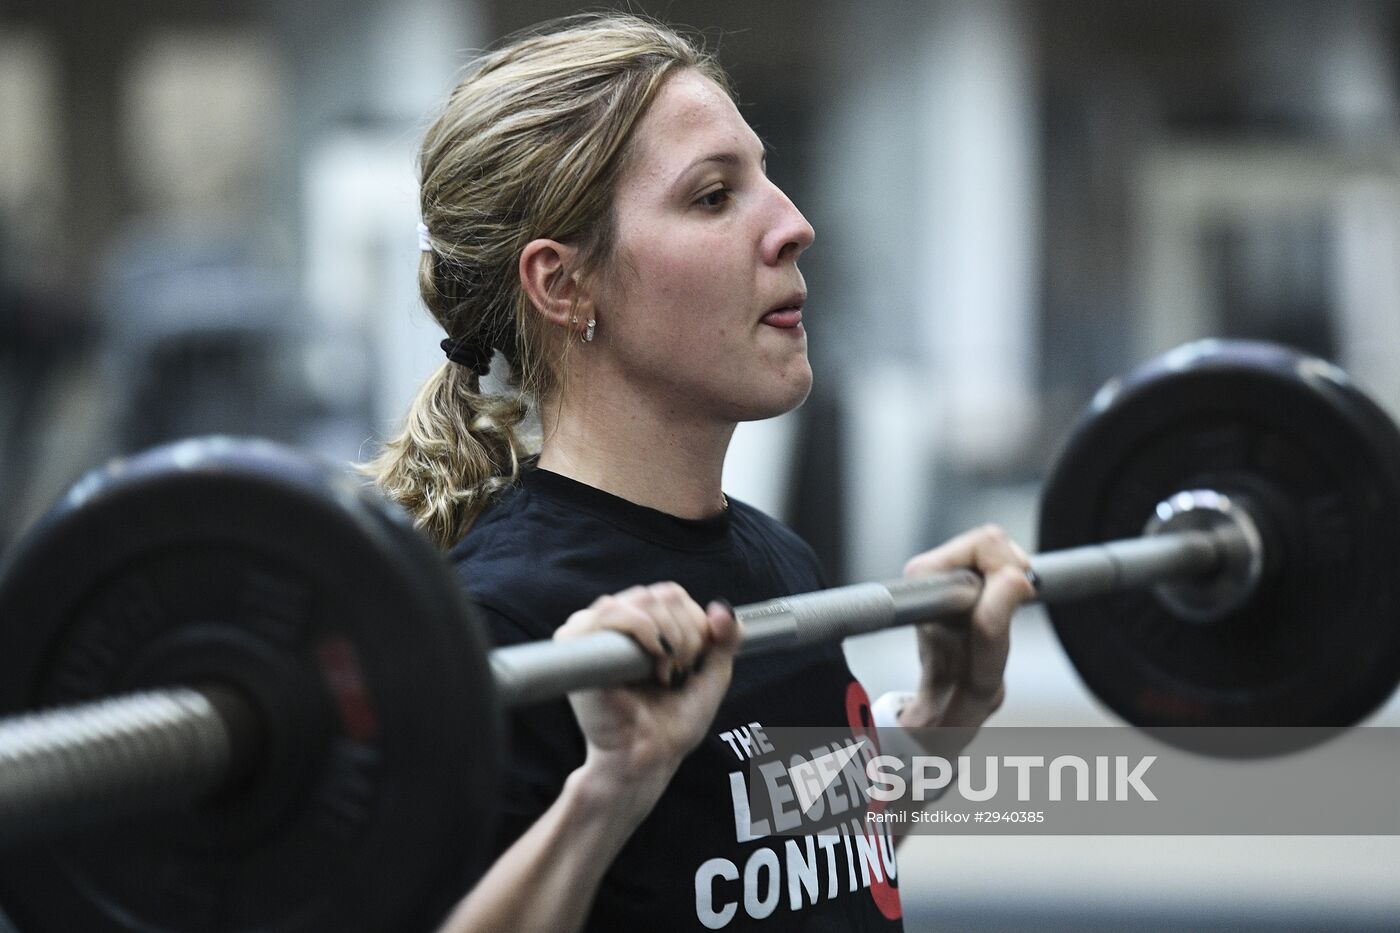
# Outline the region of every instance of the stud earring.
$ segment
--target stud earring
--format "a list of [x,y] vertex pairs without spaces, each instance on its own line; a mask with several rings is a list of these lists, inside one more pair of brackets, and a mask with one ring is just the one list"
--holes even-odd
[[596,324],[596,319],[590,318],[587,323],[584,338],[584,342],[590,342],[594,339]]

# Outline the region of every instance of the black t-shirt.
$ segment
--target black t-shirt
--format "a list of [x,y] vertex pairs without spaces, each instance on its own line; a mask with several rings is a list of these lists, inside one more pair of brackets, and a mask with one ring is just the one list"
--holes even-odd
[[[867,697],[850,672],[838,643],[821,647],[741,659],[715,721],[702,743],[683,763],[662,798],[620,852],[600,887],[586,929],[599,931],[741,929],[824,931],[893,931],[902,929],[892,839],[875,832],[862,852],[849,837],[817,836],[748,838],[745,798],[754,731],[775,726],[838,726],[869,715]],[[621,499],[549,471],[528,468],[521,483],[486,510],[450,556],[498,646],[548,638],[572,614],[601,596],[641,584],[675,580],[702,606],[718,597],[739,605],[824,587],[820,566],[811,549],[788,528],[740,501],[715,518],[687,521]],[[509,717],[509,757],[501,798],[495,855],[507,849],[557,798],[568,774],[584,762],[584,740],[566,700],[517,709]]]

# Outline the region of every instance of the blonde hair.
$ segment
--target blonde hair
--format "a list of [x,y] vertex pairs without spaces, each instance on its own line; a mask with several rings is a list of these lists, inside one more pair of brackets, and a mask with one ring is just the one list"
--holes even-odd
[[518,430],[532,400],[550,399],[558,389],[558,373],[548,365],[542,316],[535,313],[519,281],[518,264],[523,248],[535,238],[578,244],[582,275],[607,266],[613,245],[612,206],[617,185],[627,163],[631,134],[665,79],[679,69],[695,69],[729,91],[727,79],[712,55],[666,26],[631,14],[607,13],[566,17],[515,35],[474,63],[453,91],[443,112],[427,132],[420,158],[421,210],[432,248],[420,261],[419,282],[423,302],[452,340],[488,355],[493,347],[510,363],[509,394],[487,394],[473,368],[447,361],[425,383],[414,400],[401,433],[387,441],[378,457],[361,468],[445,550],[458,542],[491,499],[518,480],[521,458],[529,452]]

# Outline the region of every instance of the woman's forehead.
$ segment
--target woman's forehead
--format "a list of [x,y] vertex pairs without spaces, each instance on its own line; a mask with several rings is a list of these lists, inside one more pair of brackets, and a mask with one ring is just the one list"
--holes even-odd
[[672,77],[664,84],[638,128],[639,160],[650,171],[679,171],[698,158],[727,153],[747,158],[761,159],[764,151],[760,140],[740,114],[729,96],[715,83],[697,72],[686,70]]

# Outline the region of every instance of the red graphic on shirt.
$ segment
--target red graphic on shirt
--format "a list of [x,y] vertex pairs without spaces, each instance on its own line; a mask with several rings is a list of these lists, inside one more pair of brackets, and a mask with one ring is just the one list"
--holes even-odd
[[[866,738],[879,754],[878,738],[874,725],[870,701],[866,692],[859,682],[853,680],[848,687],[846,695],[846,708],[849,725],[855,738]],[[889,873],[879,880],[873,878],[869,889],[876,906],[885,918],[893,920],[903,917],[898,887],[890,882]],[[867,836],[889,831],[885,825],[866,821],[863,830]],[[885,802],[872,800],[870,806],[873,811],[879,812],[885,810]],[[878,847],[881,843],[880,839],[873,839]],[[893,848],[893,840],[889,839],[888,844]]]

